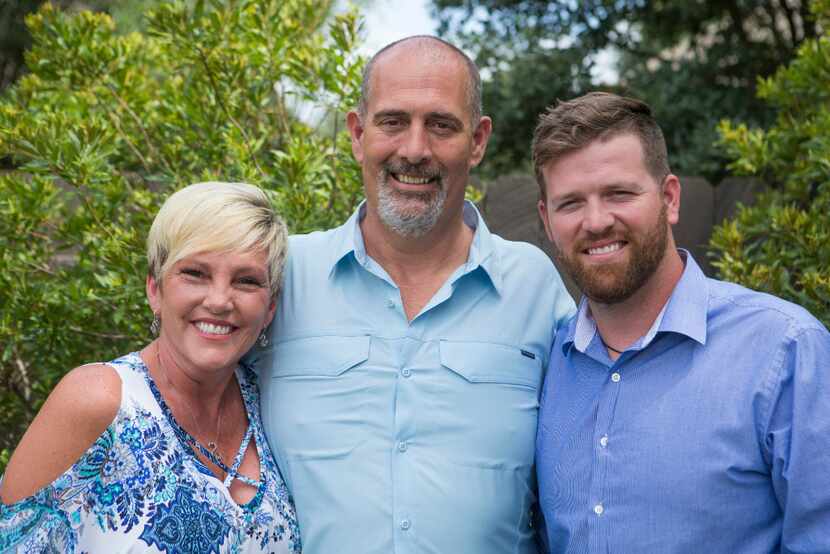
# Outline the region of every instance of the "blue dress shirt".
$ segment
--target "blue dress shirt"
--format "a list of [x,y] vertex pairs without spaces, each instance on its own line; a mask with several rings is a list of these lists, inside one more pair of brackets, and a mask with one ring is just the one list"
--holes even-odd
[[572,301],[547,256],[531,245],[506,241],[490,233],[471,203],[464,205],[465,222],[475,231],[467,262],[456,271],[411,322],[406,319],[399,290],[385,271],[366,254],[359,224],[362,207],[340,228],[291,238],[284,287],[274,322],[272,347],[260,355],[263,414],[267,435],[296,503],[304,554],[474,554],[536,553],[531,511],[537,499],[533,464],[539,393],[555,329],[576,311]]
[[736,554],[830,552],[830,334],[815,318],[794,304],[729,283],[706,278],[688,253],[683,274],[652,330],[613,362],[607,354],[584,302],[574,320],[557,334],[542,398],[537,443],[539,494],[552,553],[677,553]]

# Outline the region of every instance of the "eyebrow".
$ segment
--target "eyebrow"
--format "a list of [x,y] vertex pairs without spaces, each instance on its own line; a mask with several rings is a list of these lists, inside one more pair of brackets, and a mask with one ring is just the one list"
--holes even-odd
[[[265,272],[266,274],[270,271],[267,265],[264,267],[253,264],[246,264],[231,268],[232,274],[247,273],[254,273]],[[195,266],[201,269],[208,269],[212,267],[209,263],[189,257],[186,257],[176,262],[176,265],[188,265]]]
[[635,188],[641,186],[638,181],[613,181],[604,186],[609,187],[633,187]]
[[[619,181],[615,181],[601,186],[600,192],[607,192],[607,191],[619,188],[629,189],[635,192],[640,192],[644,189],[638,182]],[[564,201],[581,198],[583,195],[581,190],[579,191],[573,191],[561,196],[550,196],[550,202],[555,203],[560,203]]]
[[447,120],[452,122],[458,126],[463,128],[463,121],[456,116],[452,113],[448,112],[429,112],[427,115],[427,119],[434,119]]
[[603,191],[620,188],[639,192],[645,189],[640,183],[633,181],[617,181],[606,184],[602,188]]
[[397,117],[406,119],[410,118],[409,114],[405,111],[401,110],[382,110],[374,114],[372,119],[376,122],[381,119],[387,117]]
[[578,192],[573,192],[560,196],[555,196],[551,195],[549,198],[549,203],[553,205],[558,205],[566,201],[577,199],[582,196]]
[[[463,121],[451,112],[434,111],[426,113],[426,120],[446,120],[452,122],[460,127],[463,127]],[[391,109],[387,110],[382,110],[374,114],[372,119],[376,122],[386,117],[396,117],[408,120],[411,119],[410,113],[403,110],[398,110]]]

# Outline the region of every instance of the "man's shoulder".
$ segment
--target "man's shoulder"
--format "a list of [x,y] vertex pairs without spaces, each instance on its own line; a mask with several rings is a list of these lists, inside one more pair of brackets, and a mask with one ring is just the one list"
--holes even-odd
[[342,228],[339,226],[331,229],[314,231],[307,233],[289,235],[288,239],[289,243],[289,247],[303,253],[307,251],[311,248],[319,248],[331,244],[335,244],[337,239],[337,232]]
[[532,264],[535,271],[546,271],[555,272],[554,266],[548,255],[543,252],[539,247],[527,242],[507,240],[495,234],[492,234],[493,247],[501,262],[507,264]]
[[710,314],[729,314],[737,316],[736,323],[752,321],[754,325],[767,327],[772,326],[786,331],[789,336],[795,336],[808,329],[827,331],[823,324],[808,311],[799,305],[768,293],[757,291],[735,283],[708,278],[709,288],[710,304],[709,308]]
[[341,248],[343,243],[342,225],[331,229],[314,231],[302,234],[293,234],[288,237],[288,262],[289,266],[305,265],[311,263],[328,260],[335,250]]
[[561,276],[548,255],[535,245],[525,242],[508,240],[496,235],[492,235],[493,250],[497,258],[498,267],[507,289],[523,295],[528,294],[532,297],[534,305],[538,306],[550,302],[554,307],[552,314],[557,323],[556,327],[560,327],[575,311],[574,302]]

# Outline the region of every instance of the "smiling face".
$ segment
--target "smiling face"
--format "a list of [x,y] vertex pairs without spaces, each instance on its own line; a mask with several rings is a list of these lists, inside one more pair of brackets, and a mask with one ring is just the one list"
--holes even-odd
[[543,169],[547,199],[539,202],[539,209],[548,237],[553,242],[556,259],[589,299],[602,304],[614,304],[625,301],[652,279],[662,279],[666,271],[663,266],[666,254],[675,248],[670,228],[678,220],[680,188],[677,178],[670,174],[660,183],[649,173],[643,161],[643,150],[639,140],[634,134],[622,134],[592,142],[584,148],[565,155]]
[[472,126],[467,90],[468,68],[459,56],[438,45],[427,46],[404,43],[393,48],[376,60],[372,72],[370,94],[363,116],[353,111],[347,117],[354,155],[361,165],[370,216],[379,218],[387,228],[403,236],[419,237],[430,231],[444,217],[460,214],[469,171],[482,160],[491,128],[490,118],[483,117]]
[[267,255],[264,251],[251,252],[212,252],[190,255],[176,262],[164,275],[160,286],[152,276],[147,278],[147,295],[152,308],[161,318],[160,344],[173,358],[177,366],[195,374],[205,374],[233,370],[240,359],[253,345],[257,337],[270,322],[274,314],[275,306],[269,291]]

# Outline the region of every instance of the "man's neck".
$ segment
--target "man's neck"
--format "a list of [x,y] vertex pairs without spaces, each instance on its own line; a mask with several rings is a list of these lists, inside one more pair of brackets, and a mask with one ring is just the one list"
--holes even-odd
[[434,228],[424,235],[416,238],[403,236],[389,229],[372,211],[368,211],[365,218],[360,223],[367,254],[381,266],[399,287],[407,316],[411,320],[420,311],[455,270],[466,262],[474,234],[473,230],[465,224],[460,214],[437,223]]
[[[623,351],[643,336],[651,327],[673,292],[683,273],[684,263],[676,249],[672,249],[666,256],[658,269],[644,285],[625,301],[613,304],[604,304],[595,302],[589,299],[589,307],[603,342],[613,350]],[[616,359],[616,354],[611,357]]]

